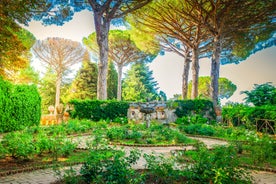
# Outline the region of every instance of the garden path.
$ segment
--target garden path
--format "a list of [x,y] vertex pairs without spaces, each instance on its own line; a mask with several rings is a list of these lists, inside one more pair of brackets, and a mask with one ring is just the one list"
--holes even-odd
[[[41,170],[38,170],[31,172],[20,173],[12,175],[0,177],[0,184],[49,184],[55,182],[59,178],[55,174],[52,169],[45,169]],[[168,155],[174,150],[192,149],[192,146],[174,146],[170,147],[140,147],[139,149],[144,153],[149,154],[153,152],[156,154],[161,154]],[[254,184],[276,184],[276,174],[267,172],[259,171],[252,171],[252,175],[255,179]],[[201,141],[205,144],[210,148],[215,145],[222,145],[227,144],[227,142],[219,140],[207,138],[190,137]],[[89,136],[79,137],[73,138],[74,140],[79,142],[79,147],[84,148],[86,147],[86,140],[89,139]],[[145,161],[140,159],[138,163],[133,167],[138,168],[143,168],[145,164]],[[124,146],[123,148],[128,152],[133,147]],[[73,169],[79,170],[82,165],[76,165]]]

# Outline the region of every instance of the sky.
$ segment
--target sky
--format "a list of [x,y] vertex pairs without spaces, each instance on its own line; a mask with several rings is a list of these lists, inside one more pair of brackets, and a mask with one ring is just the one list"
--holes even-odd
[[[237,87],[236,92],[227,100],[223,99],[220,103],[224,104],[229,101],[234,102],[243,102],[245,96],[240,94],[241,91],[248,90],[252,90],[254,84],[260,84],[268,82],[272,82],[276,86],[276,46],[268,48],[258,52],[252,55],[244,61],[239,64],[233,64],[221,65],[220,70],[220,77],[225,77],[233,82]],[[73,19],[62,26],[57,26],[53,25],[49,26],[43,26],[40,22],[34,21],[30,22],[29,26],[25,27],[28,30],[40,41],[49,37],[59,37],[81,42],[83,37],[86,37],[90,34],[95,31],[92,12],[86,11],[81,11],[83,12],[76,13]],[[168,98],[172,98],[174,94],[181,94],[183,66],[183,58],[173,53],[166,52],[164,56],[157,56],[153,62],[148,65],[153,72],[153,77],[159,84],[159,89],[165,92]],[[210,76],[210,59],[200,59],[200,67],[199,76]],[[37,60],[33,61],[34,66],[38,66]],[[189,78],[191,80],[191,70]],[[111,27],[111,29],[115,29],[115,27]]]

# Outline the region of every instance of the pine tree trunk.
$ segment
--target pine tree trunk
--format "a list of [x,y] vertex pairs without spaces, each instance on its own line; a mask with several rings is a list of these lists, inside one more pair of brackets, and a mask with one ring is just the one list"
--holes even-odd
[[211,88],[210,86],[211,95],[213,103],[214,108],[217,108],[218,104],[218,98],[219,86],[218,82],[219,78],[220,64],[220,54],[221,48],[220,37],[218,36],[217,35],[214,39],[214,45],[212,58],[211,63],[212,61],[211,68]]
[[187,99],[188,89],[188,81],[190,66],[190,62],[191,62],[189,58],[188,57],[188,53],[190,52],[187,52],[184,59],[184,67],[182,77],[182,99]]
[[121,65],[117,65],[118,69],[118,78],[117,93],[117,100],[120,101],[121,101],[122,91],[122,72],[123,66]]
[[97,91],[97,99],[102,100],[106,100],[107,98],[107,83],[108,63],[108,35],[109,31],[110,23],[109,21],[101,17],[101,13],[97,12],[94,12],[94,17],[96,33],[98,46],[99,46],[99,53],[98,72]]
[[198,51],[199,53],[198,48],[194,48],[193,50],[192,57],[192,84],[191,99],[195,99],[198,95],[198,84],[199,70],[199,66],[198,53]]

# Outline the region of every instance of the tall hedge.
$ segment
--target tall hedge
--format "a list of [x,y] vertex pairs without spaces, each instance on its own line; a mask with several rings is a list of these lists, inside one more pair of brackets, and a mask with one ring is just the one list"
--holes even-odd
[[9,128],[9,127],[13,127],[15,125],[12,125],[10,120],[11,118],[11,113],[12,105],[10,97],[12,88],[12,86],[9,82],[5,81],[0,77],[0,132],[5,132],[10,129]]
[[127,117],[127,113],[129,106],[128,102],[121,101],[107,100],[102,101],[98,100],[71,100],[69,103],[74,106],[73,110],[71,111],[70,112],[71,117],[81,119],[90,119],[96,121],[98,121],[102,119],[109,119],[113,120],[117,117]]
[[192,100],[178,100],[174,101],[179,104],[178,105],[175,111],[175,114],[179,117],[188,116],[196,114],[199,114],[203,116],[207,116],[209,118],[215,118],[215,112],[213,108],[213,104],[210,100],[202,99],[196,99]]
[[0,132],[6,132],[23,129],[25,127],[36,125],[39,125],[40,121],[41,113],[41,99],[39,95],[38,91],[35,85],[13,85],[6,81],[0,78],[0,107],[1,105],[0,112]]

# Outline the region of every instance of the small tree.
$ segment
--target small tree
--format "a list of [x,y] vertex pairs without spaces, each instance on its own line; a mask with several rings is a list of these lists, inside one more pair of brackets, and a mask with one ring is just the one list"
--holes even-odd
[[76,77],[72,83],[67,93],[65,102],[66,101],[68,101],[72,99],[96,99],[97,95],[97,74],[98,76],[97,64],[90,61],[89,54],[90,53],[86,52],[80,69],[77,73]]
[[269,105],[276,105],[276,90],[275,86],[273,86],[271,82],[266,82],[268,83],[260,84],[254,84],[254,86],[253,90],[249,91],[242,91],[241,94],[244,94],[248,96],[244,99],[246,103],[252,103],[256,106]]
[[56,89],[55,106],[58,106],[60,103],[60,91],[62,78],[65,73],[65,72],[69,70],[71,66],[82,61],[85,50],[79,42],[75,42],[67,39],[59,38],[48,38],[48,39],[41,41],[37,41],[36,43],[33,47],[33,52],[36,57],[42,62],[52,69],[55,72],[56,76]]
[[158,83],[156,82],[152,76],[152,71],[150,71],[148,66],[143,62],[139,62],[132,65],[131,69],[127,72],[125,79],[123,83],[123,87],[122,94],[123,100],[134,101],[144,101],[149,98],[150,100],[156,99],[159,97],[157,92],[158,88],[157,87]]
[[108,66],[107,84],[107,98],[110,99],[116,99],[117,93],[118,74],[115,68],[115,66],[113,62],[111,61],[109,61]]

